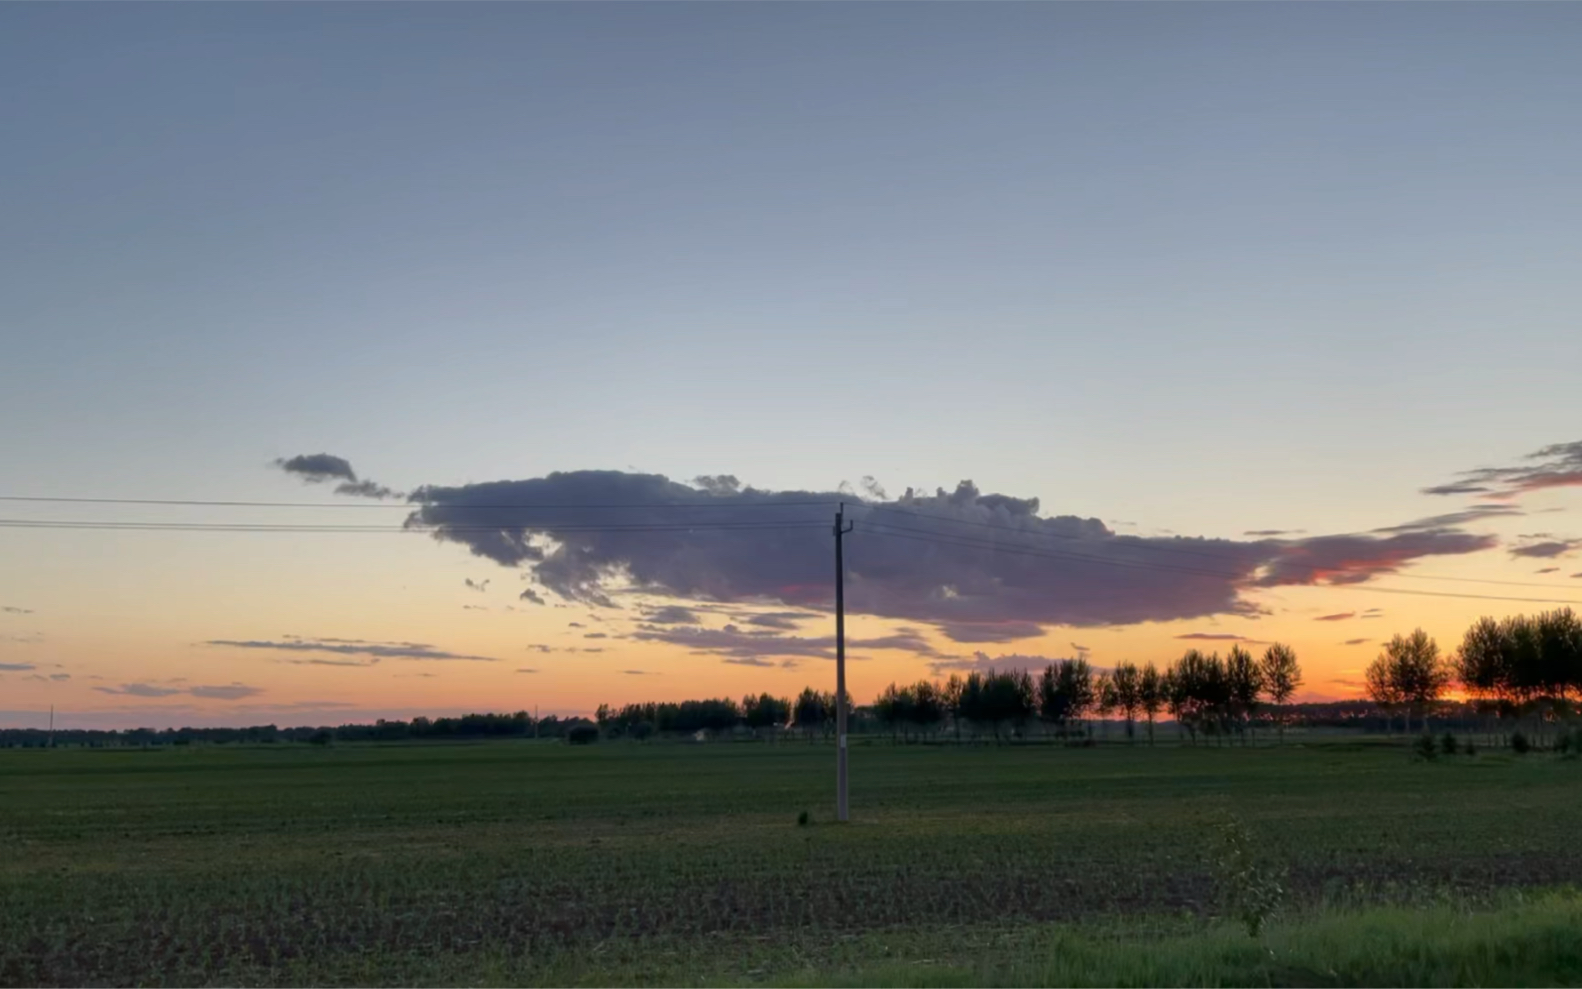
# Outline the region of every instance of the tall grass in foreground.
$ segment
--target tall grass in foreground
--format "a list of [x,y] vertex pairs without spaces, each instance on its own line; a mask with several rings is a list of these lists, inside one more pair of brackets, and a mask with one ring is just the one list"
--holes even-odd
[[1471,911],[1450,906],[1418,908],[1383,907],[1354,911],[1330,911],[1269,926],[1262,939],[1249,938],[1241,926],[1228,923],[1205,932],[1151,939],[1129,935],[1123,926],[1104,933],[1055,928],[1030,950],[951,965],[893,964],[837,973],[794,973],[776,981],[791,985],[846,986],[1383,986],[1576,985],[1582,981],[1582,899],[1572,890],[1511,899],[1510,904],[1494,910]]

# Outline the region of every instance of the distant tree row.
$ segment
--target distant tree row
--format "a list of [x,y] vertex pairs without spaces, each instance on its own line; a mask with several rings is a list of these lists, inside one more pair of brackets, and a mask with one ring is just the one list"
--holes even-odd
[[1302,671],[1292,648],[1275,643],[1258,659],[1238,645],[1224,658],[1192,650],[1162,672],[1152,663],[1142,667],[1126,661],[1110,671],[1097,671],[1084,659],[1068,659],[1048,664],[1035,679],[1028,671],[974,671],[965,676],[953,675],[942,685],[926,680],[905,686],[891,684],[873,704],[872,715],[894,735],[928,735],[949,722],[959,737],[964,727],[976,733],[987,729],[997,739],[1006,731],[1023,734],[1034,721],[1061,737],[1077,731],[1086,717],[1122,715],[1130,739],[1139,714],[1147,719],[1149,741],[1153,741],[1156,716],[1166,709],[1194,741],[1200,734],[1245,735],[1264,697],[1283,707],[1302,683]]
[[1500,620],[1485,616],[1465,632],[1458,652],[1443,657],[1436,642],[1421,629],[1392,638],[1365,672],[1367,695],[1384,711],[1401,710],[1408,733],[1415,713],[1426,729],[1426,719],[1450,687],[1458,684],[1479,713],[1512,720],[1532,716],[1546,722],[1574,715],[1582,692],[1582,621],[1570,608],[1563,608],[1530,616],[1515,616]]

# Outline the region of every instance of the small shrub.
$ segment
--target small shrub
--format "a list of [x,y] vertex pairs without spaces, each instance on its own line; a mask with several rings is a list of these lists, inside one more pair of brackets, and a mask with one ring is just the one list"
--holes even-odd
[[1462,750],[1468,757],[1476,755],[1476,751],[1474,743],[1470,738],[1463,745]]
[[1438,756],[1438,750],[1432,735],[1424,733],[1414,741],[1412,749],[1414,758],[1425,760],[1433,760]]
[[578,725],[569,730],[566,737],[569,744],[580,745],[592,744],[598,740],[599,736],[598,729],[591,725]]
[[1281,877],[1256,855],[1257,842],[1239,820],[1233,817],[1219,827],[1223,845],[1218,864],[1221,891],[1227,908],[1245,927],[1250,938],[1258,938],[1264,926],[1277,910],[1284,895]]
[[1516,754],[1525,754],[1529,752],[1531,747],[1530,743],[1525,734],[1520,731],[1515,731],[1511,737],[1511,747]]
[[810,816],[808,810],[802,810],[798,816],[797,822],[798,826],[807,826],[810,822]]
[[1453,734],[1446,732],[1442,737],[1440,741],[1440,748],[1442,753],[1446,755],[1455,755],[1458,750],[1458,745],[1457,740]]

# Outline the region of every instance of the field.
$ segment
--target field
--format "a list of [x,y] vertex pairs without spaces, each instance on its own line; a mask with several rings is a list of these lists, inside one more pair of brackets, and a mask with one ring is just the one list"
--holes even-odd
[[[1565,890],[1582,876],[1582,761],[1493,751],[1415,763],[1401,744],[1331,742],[1259,748],[855,745],[852,824],[831,824],[833,751],[824,744],[501,743],[0,751],[0,982],[7,984],[665,984],[1242,983],[1579,982],[1582,953],[1574,944],[1582,903]],[[1247,837],[1248,861],[1279,883],[1278,910],[1256,941],[1226,906],[1239,887],[1224,866],[1223,824],[1234,817]]]

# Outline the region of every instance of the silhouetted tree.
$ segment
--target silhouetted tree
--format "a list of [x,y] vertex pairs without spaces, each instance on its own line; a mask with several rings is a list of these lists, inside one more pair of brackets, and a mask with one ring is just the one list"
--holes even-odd
[[1143,668],[1139,680],[1138,693],[1140,706],[1147,716],[1149,745],[1154,745],[1154,731],[1156,715],[1167,702],[1167,683],[1154,664],[1150,662]]
[[1295,652],[1290,646],[1274,642],[1265,652],[1260,662],[1263,688],[1275,705],[1279,739],[1282,744],[1285,721],[1283,708],[1302,683],[1302,674]]

